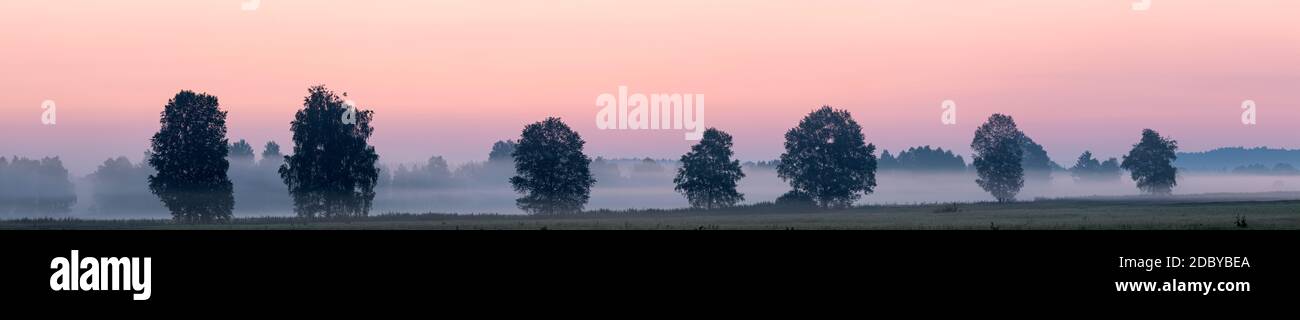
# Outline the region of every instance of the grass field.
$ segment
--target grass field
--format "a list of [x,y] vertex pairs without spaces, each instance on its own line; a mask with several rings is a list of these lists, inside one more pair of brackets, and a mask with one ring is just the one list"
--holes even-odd
[[21,219],[0,221],[0,229],[369,229],[512,230],[557,230],[580,229],[611,230],[711,230],[738,229],[777,230],[872,229],[940,229],[1009,230],[1030,229],[1103,230],[1171,229],[1178,230],[1223,229],[1241,230],[1300,229],[1300,201],[1296,194],[1215,194],[1156,198],[1126,197],[1034,200],[1015,203],[978,203],[882,206],[865,206],[839,210],[823,210],[777,206],[765,204],[710,211],[681,209],[674,210],[593,211],[577,214],[550,216],[427,214],[380,214],[365,218],[337,220],[309,220],[283,217],[241,218],[219,224],[181,224],[166,220]]

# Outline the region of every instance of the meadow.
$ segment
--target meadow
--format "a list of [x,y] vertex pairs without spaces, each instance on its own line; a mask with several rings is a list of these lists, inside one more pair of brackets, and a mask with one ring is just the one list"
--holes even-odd
[[978,202],[895,205],[866,205],[833,210],[778,205],[763,203],[716,210],[660,209],[599,210],[573,214],[544,216],[530,215],[412,213],[389,212],[362,218],[327,220],[309,220],[290,217],[240,217],[228,222],[211,224],[182,224],[163,219],[119,219],[115,220],[62,218],[17,219],[0,221],[0,229],[219,229],[270,230],[323,229],[438,230],[1022,230],[1037,229],[1060,230],[1241,230],[1300,229],[1300,199],[1300,192],[1270,192],[1266,193],[1224,193],[1155,197],[1123,196],[1041,199],[1011,203]]

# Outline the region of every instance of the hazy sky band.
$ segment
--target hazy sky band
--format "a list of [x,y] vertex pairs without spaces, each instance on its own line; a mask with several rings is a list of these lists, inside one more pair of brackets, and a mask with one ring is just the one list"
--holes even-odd
[[[259,148],[267,139],[288,143],[288,124],[311,84],[327,84],[376,113],[374,142],[384,162],[419,162],[436,153],[456,162],[485,159],[492,141],[516,137],[524,124],[559,115],[584,136],[592,156],[675,158],[688,149],[680,131],[596,130],[594,98],[626,84],[632,92],[707,94],[707,123],[735,135],[737,157],[751,161],[777,158],[783,133],[808,112],[825,103],[850,110],[865,129],[869,141],[890,150],[929,144],[966,154],[974,128],[992,112],[1008,113],[1059,162],[1067,166],[1085,148],[1102,157],[1119,156],[1147,126],[1180,140],[1187,151],[1234,145],[1300,148],[1300,30],[1295,23],[1300,1],[1156,1],[1149,11],[1130,11],[1130,1],[266,1],[256,11],[240,11],[240,1],[207,1],[6,1],[0,4],[0,75],[0,155],[62,155],[76,174],[84,174],[109,156],[125,155],[139,160],[167,99],[183,88],[217,95],[228,112],[231,138],[245,138]],[[1241,125],[1239,104],[1248,98],[1259,103],[1259,125]],[[42,127],[40,103],[47,98],[59,103],[58,125]],[[958,102],[958,124],[947,127],[938,122],[944,99]]]

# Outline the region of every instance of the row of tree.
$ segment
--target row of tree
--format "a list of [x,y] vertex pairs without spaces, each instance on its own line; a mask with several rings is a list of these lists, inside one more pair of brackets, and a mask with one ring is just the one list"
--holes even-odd
[[[1041,150],[1041,147],[1026,147],[1034,144],[1018,128],[1010,116],[995,113],[976,132],[971,147],[974,151],[974,164],[979,175],[977,184],[1001,202],[1013,201],[1023,186],[1027,170],[1023,164],[1026,157],[1037,157],[1027,150],[1034,149]],[[1115,158],[1100,163],[1086,151],[1072,170],[1073,174],[1083,180],[1104,180],[1119,172],[1118,167],[1128,170],[1140,190],[1152,194],[1169,194],[1176,183],[1176,168],[1172,165],[1176,157],[1177,142],[1164,138],[1150,128],[1142,131],[1142,138],[1115,169]]]
[[[878,161],[874,154],[875,145],[867,143],[861,127],[847,111],[825,106],[812,112],[786,133],[785,150],[776,164],[777,174],[791,185],[792,191],[781,197],[777,202],[808,203],[827,208],[847,207],[875,190]],[[590,160],[582,152],[584,140],[556,117],[525,127],[514,155],[518,176],[510,179],[516,190],[526,195],[518,203],[523,210],[538,213],[571,212],[581,210],[588,198],[590,188],[595,182],[589,171]],[[1001,202],[1014,201],[1027,179],[1050,179],[1050,172],[1059,166],[1049,160],[1044,149],[1019,130],[1010,115],[994,114],[976,132],[970,147],[974,150],[973,165],[978,175],[977,184]],[[683,193],[693,207],[712,208],[732,206],[745,198],[736,189],[737,182],[745,176],[739,162],[731,158],[732,136],[711,127],[697,145],[680,159],[681,166],[674,181],[677,191]],[[1168,194],[1176,184],[1176,170],[1172,164],[1176,157],[1177,143],[1147,128],[1122,163],[1113,158],[1103,162],[1092,158],[1091,152],[1085,152],[1071,171],[1079,180],[1104,182],[1118,174],[1120,168],[1126,169],[1142,191],[1153,194]],[[949,151],[913,148],[890,160],[895,165],[903,163],[899,158],[931,154],[930,158],[951,159]],[[954,161],[940,161],[933,165],[964,169],[964,164],[958,156]]]
[[[1026,172],[1026,179],[1031,181],[1035,179],[1042,181],[1050,180],[1052,170],[1067,170],[1076,181],[1085,183],[1098,182],[1112,182],[1120,180],[1122,171],[1118,159],[1112,158],[1102,161],[1096,159],[1090,151],[1084,151],[1072,168],[1064,169],[1048,158],[1043,147],[1026,138],[1021,147],[1023,153],[1021,165]],[[882,153],[878,163],[880,171],[889,171],[893,170],[917,173],[929,173],[962,172],[975,169],[968,166],[961,156],[942,148],[932,148],[928,146],[913,147],[900,152],[895,157],[887,150]]]
[[[309,89],[303,105],[290,125],[293,136],[293,154],[284,156],[276,169],[292,200],[294,211],[302,217],[341,217],[366,215],[373,200],[379,169],[375,166],[378,156],[367,141],[373,132],[371,125],[372,111],[355,110],[343,100],[347,93],[339,96],[322,85]],[[236,168],[255,170],[252,164],[252,147],[245,142],[230,144],[226,136],[226,112],[220,109],[217,97],[186,90],[177,94],[165,105],[160,117],[160,129],[152,138],[146,162],[155,170],[147,179],[149,190],[157,196],[176,220],[205,222],[231,219],[235,198],[229,173],[234,160]],[[263,168],[279,154],[279,145],[269,142],[264,151]],[[254,173],[250,177],[265,176]]]
[[[221,110],[216,97],[184,90],[168,101],[161,114],[159,131],[153,136],[146,160],[154,172],[147,177],[148,187],[178,221],[217,221],[230,219],[235,199],[232,178],[256,180],[274,169],[292,201],[294,211],[301,217],[351,217],[368,215],[381,175],[376,152],[368,141],[373,132],[373,111],[355,109],[343,101],[347,94],[338,95],[323,86],[312,87],[290,125],[293,136],[292,154],[281,155],[277,143],[266,143],[261,162],[254,162],[252,146],[243,140],[230,144],[226,137],[226,111]],[[779,177],[789,183],[792,189],[777,202],[795,201],[830,208],[846,207],[875,190],[878,161],[873,144],[868,143],[861,127],[847,111],[824,106],[807,115],[785,134],[785,151],[774,164]],[[598,180],[592,170],[609,170],[584,154],[585,140],[557,117],[526,125],[517,139],[495,143],[484,168],[514,167],[503,176],[520,195],[515,204],[524,211],[540,215],[581,211],[589,200],[591,188]],[[1048,159],[1043,148],[1018,129],[1011,117],[996,113],[976,131],[971,145],[977,184],[1000,201],[1012,201],[1028,179],[1041,179],[1057,166]],[[740,161],[733,159],[731,135],[710,127],[699,142],[681,157],[673,183],[693,207],[714,208],[733,206],[745,199],[737,190],[738,181],[745,177]],[[1172,164],[1177,144],[1148,129],[1119,166],[1129,171],[1143,192],[1167,194],[1176,183]],[[886,155],[882,165],[902,168],[966,168],[962,159],[948,151],[926,147],[909,149],[896,156]],[[436,156],[420,167],[399,167],[391,182],[395,186],[413,186],[434,181],[449,181],[452,174],[445,160]],[[1099,162],[1086,152],[1072,170],[1079,179],[1100,179],[1114,174],[1115,159]],[[122,158],[105,162],[104,166],[141,169]],[[275,181],[259,181],[253,184],[273,188]],[[654,160],[637,165],[660,168]],[[253,189],[255,194],[277,194]],[[115,179],[97,174],[95,179]]]

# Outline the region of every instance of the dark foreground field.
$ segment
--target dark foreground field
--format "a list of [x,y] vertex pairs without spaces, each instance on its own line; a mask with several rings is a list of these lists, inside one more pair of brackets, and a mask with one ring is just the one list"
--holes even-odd
[[535,230],[587,229],[680,230],[753,229],[765,230],[850,229],[975,229],[979,230],[1058,229],[1070,230],[1125,229],[1300,229],[1300,199],[1300,194],[1290,193],[1197,195],[1157,198],[1125,197],[1043,200],[1004,204],[990,203],[881,206],[867,206],[828,211],[805,208],[758,205],[711,211],[681,210],[593,211],[580,214],[552,216],[422,214],[381,214],[366,218],[339,220],[308,220],[293,218],[240,218],[221,224],[180,224],[165,220],[118,220],[28,219],[0,221],[0,229],[358,229]]

